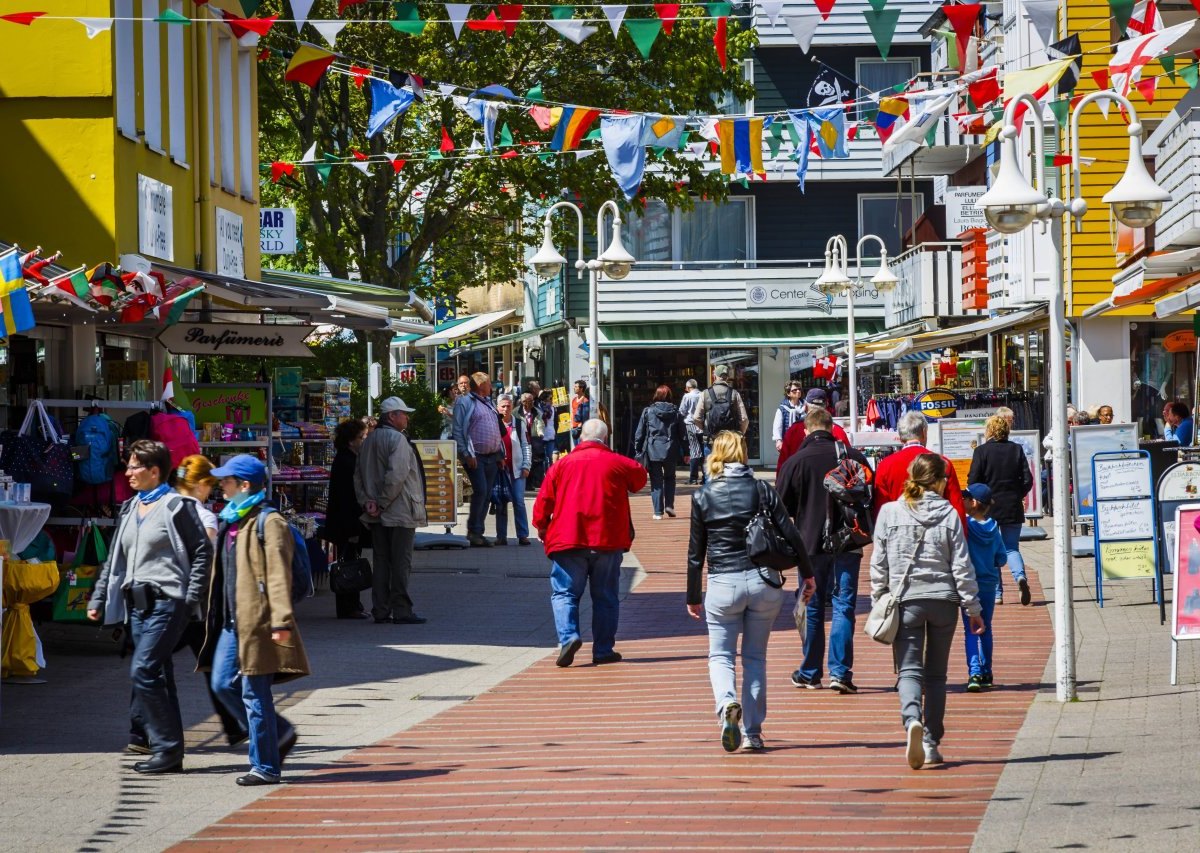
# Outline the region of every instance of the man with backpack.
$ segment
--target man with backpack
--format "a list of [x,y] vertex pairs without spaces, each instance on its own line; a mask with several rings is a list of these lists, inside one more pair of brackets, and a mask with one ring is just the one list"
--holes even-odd
[[292,529],[284,517],[265,504],[266,467],[260,459],[241,453],[210,473],[217,478],[227,503],[220,513],[213,578],[209,593],[206,638],[199,657],[200,668],[210,668],[212,691],[249,734],[250,772],[235,779],[239,786],[271,785],[280,782],[282,763],[298,739],[294,726],[275,712],[271,685],[309,674],[309,665],[293,613],[293,566],[296,544]]
[[416,529],[427,524],[423,469],[417,452],[404,432],[412,409],[399,397],[389,397],[381,402],[379,424],[366,438],[358,454],[354,478],[356,496],[364,511],[361,519],[371,532],[373,571],[372,608],[375,623],[422,624],[427,620],[415,613],[407,587],[411,571]]
[[714,382],[702,395],[696,407],[692,422],[711,441],[721,431],[735,431],[745,435],[749,427],[749,417],[741,396],[729,383],[730,367],[724,364],[718,364],[713,369]]
[[792,675],[793,686],[820,689],[826,642],[824,622],[826,602],[832,597],[832,614],[828,657],[830,689],[842,694],[858,693],[852,679],[855,612],[863,545],[871,540],[871,471],[863,454],[834,437],[832,415],[822,407],[812,407],[805,419],[806,439],[778,472],[776,486],[780,499],[794,519],[804,541],[816,581],[816,593],[808,602],[803,662]]

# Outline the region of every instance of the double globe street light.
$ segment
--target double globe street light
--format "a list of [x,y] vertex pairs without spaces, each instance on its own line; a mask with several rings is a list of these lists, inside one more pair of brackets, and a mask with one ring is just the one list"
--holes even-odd
[[825,270],[812,286],[831,297],[847,293],[847,348],[850,433],[858,430],[858,413],[855,330],[855,290],[862,286],[862,249],[865,242],[873,240],[880,245],[880,267],[870,282],[879,293],[886,293],[895,289],[900,280],[888,266],[888,255],[885,242],[878,235],[868,234],[860,238],[856,246],[856,271],[853,280],[848,276],[848,244],[846,238],[840,234],[829,237],[825,249]]
[[[1043,153],[1044,122],[1041,105],[1028,93],[1013,98],[1005,108],[1001,161],[993,186],[977,201],[990,225],[1001,234],[1017,234],[1034,222],[1049,223],[1054,254],[1049,316],[1049,356],[1054,524],[1055,628],[1057,697],[1061,703],[1075,699],[1076,689],[1070,539],[1068,533],[1069,493],[1066,414],[1067,410],[1062,216],[1068,212],[1075,218],[1078,231],[1088,207],[1080,192],[1079,119],[1082,110],[1094,101],[1116,101],[1128,115],[1129,156],[1126,170],[1120,181],[1102,198],[1118,221],[1131,228],[1144,228],[1154,223],[1172,196],[1152,179],[1143,162],[1141,135],[1143,130],[1132,102],[1113,91],[1098,91],[1083,97],[1072,114],[1070,159],[1073,181],[1073,199],[1068,203],[1048,195],[1047,170]],[[1033,187],[1020,166],[1016,109],[1024,101],[1034,124],[1033,173],[1038,175],[1038,185]]]
[[602,236],[605,211],[611,211],[613,219],[613,237],[608,247],[596,259],[584,261],[584,219],[581,207],[569,201],[559,201],[548,209],[544,217],[542,246],[528,262],[539,276],[548,279],[558,276],[568,260],[555,248],[552,236],[552,216],[558,209],[569,208],[575,212],[578,223],[578,259],[574,265],[581,280],[585,269],[589,270],[589,321],[588,334],[589,392],[593,400],[601,400],[599,365],[598,298],[598,280],[601,273],[613,280],[623,280],[629,275],[636,260],[624,247],[621,240],[622,221],[619,207],[615,201],[609,200],[603,203],[597,213],[596,233],[598,244]]

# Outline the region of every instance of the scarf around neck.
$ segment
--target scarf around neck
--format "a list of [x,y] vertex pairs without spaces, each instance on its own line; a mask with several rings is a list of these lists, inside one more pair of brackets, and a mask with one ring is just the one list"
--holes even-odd
[[265,489],[242,498],[240,495],[236,498],[229,501],[218,515],[221,520],[232,523],[239,522],[256,506],[264,502],[266,498],[266,493]]

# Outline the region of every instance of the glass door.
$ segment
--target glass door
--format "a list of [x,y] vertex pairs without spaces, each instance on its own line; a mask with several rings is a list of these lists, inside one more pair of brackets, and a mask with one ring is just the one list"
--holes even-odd
[[713,368],[720,364],[725,364],[731,368],[731,384],[740,394],[746,407],[749,420],[749,427],[746,437],[748,451],[751,464],[761,464],[761,427],[760,368],[759,349],[751,347],[722,349],[709,349],[709,376]]

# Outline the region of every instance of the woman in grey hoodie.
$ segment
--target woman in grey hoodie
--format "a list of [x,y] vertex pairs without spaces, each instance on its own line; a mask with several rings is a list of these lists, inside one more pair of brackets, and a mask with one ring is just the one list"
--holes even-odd
[[893,645],[902,717],[907,736],[906,755],[912,769],[943,761],[938,746],[943,736],[948,662],[960,607],[968,614],[972,633],[981,634],[984,629],[974,569],[970,561],[965,535],[956,511],[943,496],[947,480],[946,461],[937,454],[921,454],[912,461],[901,499],[884,505],[876,522],[870,571],[872,601],[896,589],[900,604],[901,624]]

